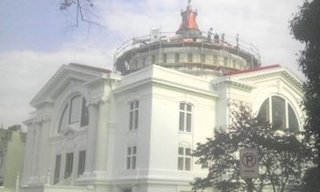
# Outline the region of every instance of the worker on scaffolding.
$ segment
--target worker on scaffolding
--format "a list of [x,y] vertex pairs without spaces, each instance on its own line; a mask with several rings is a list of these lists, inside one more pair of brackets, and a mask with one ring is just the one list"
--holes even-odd
[[217,32],[214,36],[214,43],[220,43],[220,39],[218,34]]
[[211,40],[211,38],[213,34],[213,28],[211,27],[207,34],[208,38],[209,43]]

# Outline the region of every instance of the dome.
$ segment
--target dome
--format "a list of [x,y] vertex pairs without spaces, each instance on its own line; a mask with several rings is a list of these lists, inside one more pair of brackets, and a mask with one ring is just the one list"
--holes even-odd
[[154,64],[192,74],[199,75],[210,73],[223,73],[244,70],[260,66],[260,61],[257,49],[250,44],[242,41],[239,44],[239,36],[231,37],[221,34],[213,33],[212,28],[207,33],[200,30],[197,24],[196,18],[198,14],[197,11],[192,9],[189,1],[185,11],[181,11],[182,22],[177,32],[162,32],[158,29],[154,30],[148,35],[133,38],[127,41],[116,50],[114,57],[114,71],[119,72],[124,75],[140,69],[146,66]]

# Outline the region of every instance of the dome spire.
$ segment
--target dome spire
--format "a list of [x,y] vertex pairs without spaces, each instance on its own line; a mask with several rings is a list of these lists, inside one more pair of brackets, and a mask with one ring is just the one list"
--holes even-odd
[[198,27],[196,20],[197,14],[198,14],[196,10],[194,12],[192,9],[191,4],[190,6],[191,0],[188,0],[188,4],[185,11],[181,11],[182,21],[182,22],[177,32],[175,33],[188,37],[196,37],[201,35],[201,33]]

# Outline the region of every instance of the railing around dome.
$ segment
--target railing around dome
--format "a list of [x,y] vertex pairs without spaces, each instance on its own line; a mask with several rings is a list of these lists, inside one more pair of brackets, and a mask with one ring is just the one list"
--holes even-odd
[[[127,51],[131,50],[131,49],[149,45],[149,44],[158,42],[160,45],[162,41],[163,42],[186,42],[190,39],[202,44],[207,43],[211,43],[227,47],[237,48],[243,52],[246,52],[252,55],[256,59],[260,62],[260,56],[258,48],[251,43],[242,40],[238,37],[232,36],[226,36],[225,34],[223,39],[221,34],[218,41],[214,38],[213,34],[210,41],[207,36],[204,35],[196,37],[192,36],[189,37],[185,35],[178,35],[174,32],[166,32],[152,31],[149,35],[145,35],[132,38],[126,41],[119,47],[115,50],[114,57],[114,64],[116,64],[117,59],[121,56]],[[204,31],[202,34],[206,34]]]

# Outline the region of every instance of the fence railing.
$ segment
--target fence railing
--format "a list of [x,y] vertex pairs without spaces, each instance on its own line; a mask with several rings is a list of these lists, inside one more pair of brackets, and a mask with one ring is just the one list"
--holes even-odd
[[[156,34],[154,33],[150,33],[149,35],[145,35],[136,37],[134,37],[126,41],[115,50],[114,57],[114,62],[124,53],[129,50],[143,46],[153,43],[159,42],[160,43],[164,41],[166,42],[170,42],[172,41],[176,42],[180,41],[182,42],[189,37],[185,36],[178,35],[174,32],[157,32]],[[215,37],[211,37],[211,39],[204,35],[200,35],[202,36],[196,37],[196,41],[202,43],[224,44],[226,46],[230,46],[234,47],[238,46],[239,49],[243,51],[247,52],[253,55],[256,59],[260,60],[260,56],[258,48],[251,43],[249,43],[246,41],[241,40],[241,38],[233,36],[220,35],[218,41],[213,38]],[[202,32],[202,34],[207,34],[204,32]],[[192,35],[190,38],[194,38]]]

